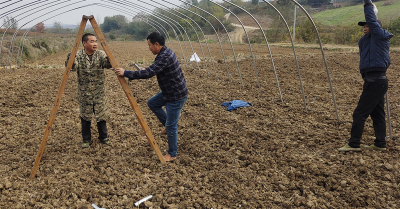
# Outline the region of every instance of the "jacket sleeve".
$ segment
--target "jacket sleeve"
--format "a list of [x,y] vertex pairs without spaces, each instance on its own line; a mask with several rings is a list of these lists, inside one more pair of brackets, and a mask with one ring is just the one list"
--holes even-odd
[[[76,71],[76,66],[78,66],[77,60],[76,59],[76,55],[72,66],[71,71]],[[65,66],[66,68],[70,57],[70,55],[71,53],[69,53],[65,62]]]
[[102,63],[102,67],[105,68],[112,68],[112,66],[107,56],[105,56],[104,58],[103,56]]
[[365,18],[369,28],[370,32],[374,34],[378,34],[384,31],[380,28],[380,24],[377,21],[376,15],[375,14],[373,10],[373,5],[372,3],[368,3],[364,5],[364,10]]
[[160,57],[155,59],[155,61],[152,65],[147,68],[143,69],[145,70],[133,71],[125,71],[124,76],[129,78],[129,80],[138,79],[145,79],[150,78],[156,75],[162,71],[168,66],[168,62],[169,58],[160,56]]
[[[381,28],[380,24],[377,22],[377,18],[374,12],[374,5],[371,3],[366,3],[364,6],[364,10],[365,18],[369,28],[370,33],[374,36],[379,39],[389,39],[394,36],[393,35],[385,30]],[[371,1],[369,0],[364,0],[367,1]]]

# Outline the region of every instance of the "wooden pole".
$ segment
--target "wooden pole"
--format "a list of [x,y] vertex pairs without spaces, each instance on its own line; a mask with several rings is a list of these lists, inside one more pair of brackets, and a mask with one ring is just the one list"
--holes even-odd
[[[161,162],[161,163],[165,163],[164,157],[163,156],[148,126],[138,105],[131,91],[130,90],[128,85],[123,77],[117,76],[120,83],[123,89],[123,90],[127,97],[131,106],[132,107],[137,118],[147,138],[150,145],[155,151]],[[118,68],[118,64],[115,59],[111,52],[101,31],[97,23],[93,17],[92,15],[89,19],[96,34],[98,39],[104,50],[113,68]]]
[[81,41],[81,39],[88,19],[85,15],[82,19],[77,36],[66,67],[62,82],[55,100],[55,103],[51,112],[51,115],[49,120],[38,152],[33,168],[31,172],[30,179],[33,179],[35,176],[41,160],[47,141],[49,135],[51,131],[52,125],[55,119],[62,97],[68,78],[70,72],[79,46]]

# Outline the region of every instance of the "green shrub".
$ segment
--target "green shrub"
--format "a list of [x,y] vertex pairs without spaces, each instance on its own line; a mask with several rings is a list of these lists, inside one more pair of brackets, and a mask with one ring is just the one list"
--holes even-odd
[[334,43],[338,44],[351,45],[355,45],[357,44],[359,39],[364,35],[361,27],[355,24],[351,24],[353,25],[343,26],[339,26],[335,27],[334,32]]
[[27,46],[24,45],[22,46],[23,54],[25,54],[26,57],[30,57],[29,48],[28,50]]
[[[316,34],[315,29],[311,21],[307,20],[300,25],[298,32],[298,34],[304,42],[309,43],[314,43],[316,39]],[[319,28],[318,26],[317,28]]]
[[115,40],[116,38],[114,34],[110,33],[109,37],[111,40]]

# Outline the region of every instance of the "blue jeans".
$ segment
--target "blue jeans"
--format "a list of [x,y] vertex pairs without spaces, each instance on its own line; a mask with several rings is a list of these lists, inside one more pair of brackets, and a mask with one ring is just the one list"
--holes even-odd
[[[147,101],[147,105],[157,117],[161,123],[165,126],[167,134],[168,142],[169,147],[168,152],[172,157],[176,157],[177,153],[178,143],[177,145],[178,137],[178,122],[182,108],[187,99],[187,97],[177,101],[169,102],[165,102],[163,99],[163,95],[161,91]],[[162,106],[166,106],[166,113],[162,107]]]

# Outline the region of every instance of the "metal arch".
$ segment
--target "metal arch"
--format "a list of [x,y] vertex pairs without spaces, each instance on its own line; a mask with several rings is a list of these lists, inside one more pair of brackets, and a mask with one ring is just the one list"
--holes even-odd
[[[163,31],[164,34],[168,39],[170,43],[172,50],[173,48],[172,43],[170,39],[170,37],[166,29],[161,27],[162,25],[160,24],[160,27],[159,25],[157,25],[159,27],[161,28],[159,29],[162,31]],[[150,23],[143,20],[140,20],[145,23],[150,24]],[[154,26],[153,27],[161,34]],[[154,25],[156,25],[156,24],[155,22]]]
[[[123,6],[117,6],[119,7],[117,8],[113,6],[103,4],[99,3],[101,4],[97,4],[105,8],[107,8],[115,10],[125,14],[130,15],[133,17],[134,16],[129,10],[129,12],[124,10],[120,8],[118,8]],[[156,21],[154,21],[154,24],[159,24],[163,30],[160,30],[165,34],[166,38],[168,38],[171,45],[171,49],[172,47],[172,43],[170,39],[169,34],[164,31],[167,31],[163,26]],[[156,28],[155,29],[161,34]],[[145,22],[145,23],[150,24],[146,22]],[[136,13],[135,15],[137,15]],[[143,22],[145,21],[141,21]]]
[[290,0],[293,2],[306,14],[309,20],[310,20],[314,27],[319,41],[321,51],[326,68],[326,70],[330,86],[330,90],[331,90],[334,103],[334,105],[337,117],[338,122],[340,123],[340,120],[336,103],[336,101],[330,76],[328,67],[327,63],[323,49],[321,40],[319,34],[319,33],[315,24],[308,12],[296,1],[294,0]]
[[[183,30],[185,35],[186,35],[188,41],[193,53],[194,53],[194,51],[188,35],[184,27],[181,25],[176,21],[171,18],[168,17],[160,13],[153,11],[154,14],[151,15],[156,16],[155,14],[158,14],[158,16],[161,16],[166,18],[172,22],[174,22],[177,24],[173,24],[178,30],[181,34],[183,34],[177,26],[175,25],[179,25],[182,29]],[[184,36],[182,35],[183,42],[185,46],[187,54],[190,59],[190,55],[187,49],[185,41]],[[107,1],[118,3],[123,5],[127,5],[126,4],[119,2],[111,0],[109,0]],[[128,1],[129,4],[132,5],[138,6],[142,6]],[[189,63],[193,69],[192,63],[189,60]],[[199,70],[200,72],[200,68],[197,62],[195,63],[197,64]],[[146,8],[141,8],[143,11],[143,9],[150,10]],[[150,5],[150,4],[143,2],[144,3]],[[156,8],[158,7],[152,6]],[[166,21],[165,19],[164,21]]]
[[[206,45],[207,48],[210,56],[210,59],[212,63],[215,74],[216,74],[216,70],[214,64],[214,59],[213,61],[212,56],[208,45],[207,40],[203,31],[196,21],[193,20],[193,19],[186,15],[180,12],[176,9],[169,8],[170,7],[166,6],[165,7],[170,9],[185,17],[189,19],[196,24],[199,29],[201,32],[205,41]],[[197,35],[197,31],[196,34],[198,38],[199,39],[198,35]],[[201,48],[201,43],[200,46]],[[204,57],[204,52],[203,55]]]
[[[28,7],[31,7],[28,5],[33,4],[30,6],[39,5],[37,4],[43,3],[47,1],[48,1],[50,0],[45,0],[41,2],[40,1],[42,0],[36,0],[36,1],[26,4],[19,6],[11,10],[9,10],[1,14],[0,19],[8,15],[9,14],[11,14],[22,9],[24,9]],[[14,11],[15,10],[17,11]]]
[[[16,34],[17,33],[14,33],[12,45],[10,47],[14,45],[14,40],[15,40],[14,38]],[[70,6],[70,5],[82,2],[83,1],[78,1],[80,2],[76,2],[68,5],[66,6]],[[52,13],[50,12],[49,12],[45,14],[41,16],[39,17],[41,17],[47,14]],[[29,16],[33,14],[34,13],[30,14],[24,17],[24,18]],[[46,8],[46,9],[50,7],[53,7],[51,6],[47,7]],[[8,64],[8,58],[7,60],[7,66]],[[4,37],[5,32],[3,35],[3,39]],[[65,1],[61,3],[67,2]],[[25,24],[25,25],[29,23],[29,22]],[[38,7],[34,8],[35,9]],[[86,0],[82,0],[84,1]],[[22,17],[21,19],[23,19]],[[35,19],[37,19],[36,17]],[[186,60],[185,61],[186,63]]]
[[12,0],[8,0],[0,3],[1,4],[3,4]]
[[[158,7],[154,7],[159,9],[161,10],[169,13],[185,21],[191,26],[197,37],[201,51],[203,56],[207,71],[208,76],[209,74],[209,72],[207,63],[204,53],[200,40],[200,39],[195,28],[194,27],[190,22],[183,18],[182,18],[179,16],[175,14],[170,11],[163,9],[162,9]],[[157,2],[159,4],[165,7],[166,7],[166,6],[162,4]],[[156,2],[152,0],[151,0],[149,1]],[[143,1],[137,0],[141,2]],[[191,17],[190,19],[192,20]],[[179,11],[178,13],[180,13]],[[204,34],[203,35],[204,37]]]
[[[63,6],[44,14],[39,16],[39,17],[33,19],[29,21],[16,30],[12,38],[12,40],[10,46],[10,50],[8,51],[12,52],[13,50],[13,48],[12,48],[14,44],[15,37],[18,33],[21,28],[31,22],[39,18],[55,11],[61,9],[65,6]],[[79,3],[84,1],[86,0],[82,0],[78,2],[77,2],[67,5],[66,6],[68,6]],[[3,41],[4,36],[6,32],[11,26],[11,24],[5,31],[3,35],[2,40]],[[8,67],[10,56],[10,52],[9,55],[7,59],[7,65]],[[18,21],[27,17],[33,14],[30,14],[26,16],[18,20]],[[46,7],[45,9],[55,6],[56,5],[51,5],[53,6]],[[11,59],[12,61],[12,56]],[[1,53],[0,55],[1,57]],[[2,48],[2,45],[1,46]]]
[[[175,35],[176,39],[181,50],[180,53],[183,58],[185,62],[186,67],[188,67],[188,66],[184,52],[183,48],[182,47],[180,39],[179,41],[179,36],[175,29],[176,28],[174,28],[167,22],[163,20],[158,17],[154,16],[154,17],[159,19],[166,23],[172,30]],[[150,20],[155,22],[157,22],[149,17],[147,17],[147,20]],[[164,28],[162,25],[163,24],[158,23],[160,26]],[[165,30],[167,31],[166,28]],[[181,33],[180,30],[179,32]],[[182,38],[183,40],[183,37]]]
[[306,111],[307,111],[307,107],[304,90],[302,80],[299,66],[297,56],[295,49],[293,40],[292,35],[290,31],[289,27],[285,19],[278,9],[273,5],[269,2],[265,0],[262,0],[270,6],[277,12],[284,22],[286,27],[288,31],[292,46],[294,54],[295,62],[297,67],[299,78],[301,88],[303,99],[305,110]]
[[[21,50],[21,59],[22,57],[22,53],[24,46],[25,39],[27,35],[33,27],[34,27],[36,26],[32,26],[30,29],[25,32],[21,39],[22,39],[22,41],[19,48],[17,55],[16,62],[17,67],[18,65],[18,60],[20,52]],[[132,14],[129,14],[123,11],[121,11],[115,8],[106,7],[106,5],[101,6],[104,7],[111,9],[116,10],[120,12],[125,13],[125,14],[133,16]],[[155,26],[147,22],[143,21],[141,21],[149,25],[159,32],[161,34]],[[98,7],[100,5],[99,3]],[[170,39],[169,41],[171,42]],[[169,37],[168,38],[169,40]]]
[[[169,37],[168,30],[167,32],[166,28],[164,28],[162,24],[158,22],[148,18],[147,16],[146,20],[144,17],[143,19],[149,22],[151,21],[149,20],[154,21],[151,23],[153,23],[159,27],[160,28],[161,28],[164,34]],[[171,39],[170,42],[171,48],[173,47],[172,44]],[[178,46],[178,50],[179,52],[179,48]],[[176,36],[176,33],[175,34]]]
[[[180,53],[184,60],[186,67],[188,67],[186,59],[184,54],[183,51],[182,47],[180,43],[179,37],[173,27],[164,20],[163,19],[158,17],[154,15],[149,12],[145,11],[145,10],[134,7],[136,8],[133,8],[142,12],[148,13],[151,16],[153,16],[157,18],[158,19],[159,19],[164,22],[169,26],[171,27],[175,35],[179,46],[180,46],[181,50],[181,52]],[[153,20],[156,24],[160,25],[166,32],[167,30],[161,25],[163,24],[158,23],[158,21]],[[120,2],[121,6],[118,7],[122,7],[122,5],[126,5],[125,6],[127,5],[121,3]],[[114,1],[109,1],[111,2],[106,2],[109,3]],[[171,47],[173,47],[172,44],[171,42]],[[110,5],[105,5],[108,6]],[[148,17],[147,19],[149,19]],[[177,48],[179,49],[179,47]],[[179,52],[179,50],[177,51]],[[187,48],[186,49],[187,51]]]
[[[136,9],[144,12],[161,20],[167,24],[172,28],[173,28],[166,20],[156,15],[151,13],[152,12],[145,11],[150,9],[145,8],[146,10],[143,9],[143,8],[137,9],[139,8],[134,8]],[[179,27],[174,24],[170,22],[173,26],[174,25],[181,35],[188,57],[190,57],[190,55],[187,49],[186,42],[185,44],[185,39],[183,34],[179,28]],[[193,67],[190,61],[189,63],[190,65],[193,70]],[[186,59],[184,55],[183,58],[184,56],[186,66],[187,66]],[[125,4],[120,3],[120,4],[125,5]],[[135,4],[135,5],[140,6],[140,5]],[[185,31],[184,31],[185,33],[187,32]],[[130,3],[133,4],[135,3]],[[183,28],[182,25],[181,27]],[[189,42],[190,44],[190,39]],[[175,33],[175,30],[174,31]]]
[[32,26],[29,30],[25,31],[25,32],[22,37],[21,40],[20,47],[19,45],[18,52],[16,58],[16,66],[18,67],[19,54],[20,52],[21,51],[21,60],[22,58],[22,52],[21,50],[23,50],[25,40],[26,36],[34,26]]
[[[161,0],[165,2],[166,2],[175,6],[191,13],[198,16],[204,20],[211,26],[215,33],[217,38],[220,45],[220,47],[223,57],[224,61],[227,71],[228,72],[227,62],[226,64],[226,62],[224,53],[220,39],[217,32],[214,27],[207,19],[196,13],[192,11],[180,6],[173,3],[169,2],[165,0]],[[228,73],[228,77],[229,81],[231,81],[229,73]],[[215,71],[216,77],[217,79],[217,75]],[[207,39],[206,42],[206,43],[208,47],[207,41]],[[207,38],[204,36],[205,39]],[[196,24],[198,25],[197,22]]]
[[[31,30],[36,26],[32,26],[30,29],[25,32],[21,39],[22,39],[22,42],[20,44],[17,55],[16,62],[16,66],[18,66],[18,62],[20,55],[20,51],[21,53],[21,60],[22,58],[22,53],[24,46],[25,39],[27,35],[30,31]],[[152,27],[161,34],[157,28],[153,25],[147,22],[143,21],[140,22],[143,22],[151,26]]]
[[210,0],[207,0],[210,2],[226,10],[231,14],[235,16],[236,18],[240,23],[241,24],[244,31],[246,35],[248,42],[250,50],[252,57],[254,67],[258,84],[259,90],[260,94],[261,93],[261,89],[259,79],[255,61],[254,54],[253,55],[251,44],[246,30],[243,24],[239,18],[238,18],[236,14],[235,14],[231,11],[225,7],[217,3]]
[[[163,19],[159,17],[158,17],[151,13],[145,10],[137,8],[133,8],[139,11],[143,12],[158,19],[159,19],[167,24],[173,31],[175,35],[179,46],[180,46],[181,50],[181,56],[183,57],[186,67],[188,67],[187,63],[186,58],[183,51],[179,38],[179,36],[176,32],[174,28],[167,22]],[[178,27],[178,30],[181,34],[183,41],[184,39],[182,33]],[[161,28],[162,26],[165,30],[165,28],[160,24]],[[157,21],[153,20],[153,21],[158,23],[159,24]],[[148,17],[147,17],[148,19],[150,18]],[[187,52],[187,47],[186,50]],[[122,5],[124,5],[123,3]],[[151,18],[150,20],[152,20]],[[175,27],[177,27],[176,25]],[[188,52],[187,54],[189,54]],[[186,45],[185,46],[186,48]]]
[[[86,7],[91,6],[97,5],[97,3],[94,3],[86,5],[78,7],[77,7],[73,9],[68,10],[53,16],[44,20],[43,22],[48,20],[65,13],[78,9]],[[31,22],[31,21],[27,23],[26,23],[23,25],[17,30],[16,31],[17,34],[18,32],[22,27]],[[13,47],[14,43],[14,40],[13,42],[15,35],[16,34],[14,34],[12,42],[10,45],[10,47]],[[7,61],[7,67],[9,63],[8,62],[8,58]],[[5,68],[5,74],[7,69],[8,68]],[[16,58],[17,60],[18,58],[18,53]],[[10,57],[10,53],[9,51],[9,56],[7,57]],[[49,14],[47,13],[43,15]],[[24,33],[24,34],[25,35],[27,32]],[[16,64],[18,64],[17,61]],[[12,59],[11,62],[12,64]],[[10,68],[11,70],[11,65]],[[37,19],[36,17],[35,19]],[[21,54],[22,56],[22,53]]]
[[1,8],[0,9],[0,10],[12,5],[17,3],[21,1],[23,0],[21,0],[16,2],[15,2]]
[[[162,30],[161,26],[160,29],[163,33],[170,43],[172,50],[173,48],[172,43],[170,39],[170,37],[167,31],[166,30]],[[149,22],[144,22],[146,21],[140,20],[143,22],[150,25],[161,34],[161,33],[155,26],[150,24]]]
[[278,78],[276,72],[276,70],[273,58],[268,41],[263,29],[259,23],[254,16],[249,13],[248,11],[241,7],[231,2],[224,0],[223,1],[237,7],[242,10],[246,12],[248,15],[252,17],[255,22],[256,22],[260,29],[263,35],[266,42],[267,46],[270,56],[274,72],[276,80],[279,93],[281,101],[282,103],[283,101],[283,100],[280,87],[279,84]]
[[[226,32],[233,52],[234,58],[236,63],[240,78],[243,90],[244,88],[244,86],[242,78],[239,67],[236,56],[229,34],[227,30],[220,20],[213,15],[207,11],[190,3],[179,0],[180,1],[188,5],[198,9],[210,15],[216,19],[222,26]],[[227,67],[227,72],[230,80],[230,75]]]
[[[7,28],[3,34],[0,45],[0,47],[3,47],[3,41],[5,33],[6,33],[11,26]],[[28,12],[29,12],[36,9],[40,7],[41,7],[43,6],[39,6],[37,7],[36,7],[27,11]],[[28,15],[23,17],[24,18],[22,18],[18,20],[21,20],[25,18],[26,17],[27,17],[34,14],[35,13],[32,13]],[[21,15],[25,14],[26,13],[22,13],[17,15],[13,18],[15,18]],[[44,9],[46,9],[52,7],[52,6],[49,6]],[[5,25],[7,23],[3,23],[3,24],[4,25],[0,26],[1,27]],[[1,56],[1,49],[0,51],[0,58]],[[20,10],[22,9],[19,9],[16,11]],[[58,4],[60,4],[59,2]],[[54,6],[56,5],[52,5]],[[8,20],[7,22],[9,22]]]
[[[183,34],[179,29],[177,26],[172,23],[169,23],[163,19],[148,12],[150,16],[151,16],[155,18],[159,19],[164,22],[171,28],[175,35],[178,43],[181,49],[181,55],[184,59],[186,67],[188,67],[188,66],[185,55],[184,51],[182,47],[181,42],[179,39],[179,35],[176,31],[174,27],[171,26],[174,25],[177,29],[181,36],[182,40],[183,43],[184,41],[184,36],[181,34]],[[153,20],[151,21],[158,22],[148,17],[147,17],[148,20]],[[189,54],[186,47],[185,42],[184,44],[187,54]],[[189,61],[189,63],[192,69],[193,67]],[[163,28],[162,24],[159,23],[161,27],[162,26]],[[141,11],[143,11],[142,9]]]
[[[99,3],[101,4],[97,4],[103,6],[101,7],[112,9],[128,15],[131,15],[133,17],[138,14],[138,13],[134,15],[130,12],[124,10],[120,8],[119,7],[123,7],[121,6],[118,7],[118,8],[112,6],[103,4]],[[164,27],[164,30],[162,30],[166,38],[168,38],[171,45],[171,48],[173,48],[172,43],[171,41],[168,33],[165,33],[166,29]],[[150,26],[154,27],[161,35],[160,31],[152,25]],[[150,24],[144,21],[141,21],[148,24]],[[159,22],[154,22],[157,23]]]

